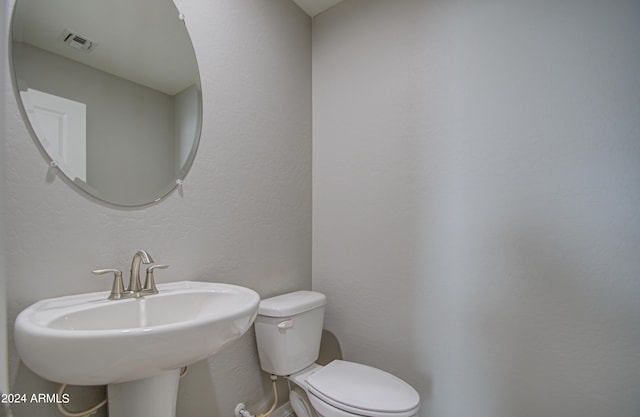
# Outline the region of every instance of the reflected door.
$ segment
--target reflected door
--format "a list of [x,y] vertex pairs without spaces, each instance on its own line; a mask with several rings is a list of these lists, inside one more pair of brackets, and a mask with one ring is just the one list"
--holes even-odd
[[86,105],[82,103],[29,88],[26,92],[21,92],[22,99],[25,104],[26,111],[32,126],[40,142],[60,168],[71,179],[77,178],[86,183]]

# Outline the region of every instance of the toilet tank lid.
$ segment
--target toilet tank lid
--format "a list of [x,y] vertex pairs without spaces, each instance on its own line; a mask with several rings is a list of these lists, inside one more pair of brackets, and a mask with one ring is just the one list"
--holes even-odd
[[280,295],[262,300],[259,305],[258,312],[259,315],[271,317],[286,317],[312,310],[325,305],[326,301],[325,295],[317,292],[303,290]]

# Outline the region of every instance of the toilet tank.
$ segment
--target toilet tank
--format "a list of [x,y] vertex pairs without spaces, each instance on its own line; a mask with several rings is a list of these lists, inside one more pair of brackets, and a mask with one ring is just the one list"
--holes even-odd
[[311,291],[297,291],[262,300],[259,305],[257,318],[254,323],[259,357],[262,370],[271,374],[282,376],[290,375],[302,370],[318,360],[326,299],[324,294]]

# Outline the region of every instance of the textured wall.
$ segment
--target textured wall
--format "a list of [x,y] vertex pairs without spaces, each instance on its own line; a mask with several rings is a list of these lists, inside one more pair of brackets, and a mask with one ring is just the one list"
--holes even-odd
[[[181,192],[173,193],[166,201],[140,210],[118,210],[103,206],[70,189],[59,177],[50,178],[47,165],[27,132],[9,87],[3,145],[6,156],[6,173],[2,217],[8,226],[6,240],[10,324],[21,309],[40,299],[68,294],[109,289],[110,279],[91,275],[90,270],[100,267],[115,267],[127,270],[136,249],[146,248],[158,262],[172,264],[170,269],[157,274],[157,281],[196,280],[225,282],[251,287],[264,297],[311,286],[311,84],[310,19],[291,2],[278,0],[183,0],[176,3],[185,16],[202,74],[204,110],[203,131],[198,156]],[[271,400],[270,386],[259,370],[253,332],[211,360],[197,364],[182,382],[178,407],[180,416],[229,416],[240,400],[259,411],[265,411]],[[56,386],[31,374],[11,350],[13,392],[54,392]],[[35,405],[15,409],[16,416],[40,416],[54,413],[51,406]],[[90,401],[102,395],[102,391],[84,389],[71,397]]]
[[396,373],[417,387],[423,399],[423,415],[431,417],[603,417],[640,416],[640,255],[640,117],[640,1],[407,0],[403,1],[348,0],[313,19],[313,288],[328,294],[326,327],[338,336],[346,359],[361,361]]

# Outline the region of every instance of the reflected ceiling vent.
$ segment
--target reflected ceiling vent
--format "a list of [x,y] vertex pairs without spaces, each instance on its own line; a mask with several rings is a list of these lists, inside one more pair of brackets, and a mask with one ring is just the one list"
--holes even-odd
[[83,51],[87,53],[91,52],[97,45],[94,41],[90,40],[84,36],[72,31],[65,29],[62,33],[57,39],[63,42],[72,48],[77,49]]

